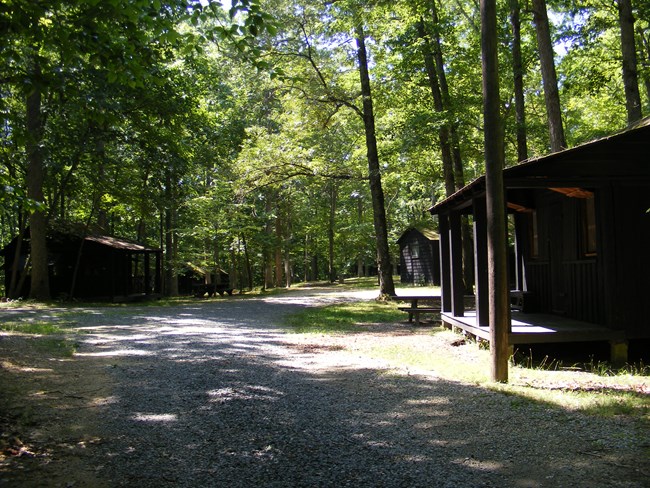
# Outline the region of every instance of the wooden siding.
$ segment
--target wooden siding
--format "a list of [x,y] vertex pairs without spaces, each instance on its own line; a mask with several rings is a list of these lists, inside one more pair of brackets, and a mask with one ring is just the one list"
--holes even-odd
[[[400,248],[400,277],[402,283],[415,284],[440,284],[440,269],[439,242],[430,240],[414,228],[404,234],[399,240]],[[412,252],[414,246],[417,246],[419,251],[415,257]]]

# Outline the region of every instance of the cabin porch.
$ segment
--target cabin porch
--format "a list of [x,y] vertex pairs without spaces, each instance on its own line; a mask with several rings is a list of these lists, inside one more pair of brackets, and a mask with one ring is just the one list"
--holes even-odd
[[[520,344],[527,344],[606,341],[610,343],[610,359],[613,364],[624,364],[627,360],[627,343],[624,331],[611,329],[600,325],[551,314],[535,313],[526,313],[514,310],[511,313],[511,330],[509,334],[509,343],[510,347]],[[443,325],[455,330],[460,330],[467,334],[486,341],[490,341],[490,331],[488,325],[478,325],[476,310],[467,310],[462,317],[449,312],[441,312],[441,318]]]

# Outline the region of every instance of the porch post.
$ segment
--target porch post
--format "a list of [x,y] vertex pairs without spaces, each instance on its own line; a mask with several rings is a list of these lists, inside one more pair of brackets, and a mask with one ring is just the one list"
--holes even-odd
[[486,222],[487,218],[485,197],[473,199],[474,229],[474,247],[475,279],[475,289],[476,317],[478,326],[489,326],[489,306],[488,273],[487,238],[487,227]]
[[452,211],[449,216],[450,253],[451,263],[451,288],[452,312],[454,316],[459,317],[464,316],[464,289],[462,251],[461,218],[460,212],[456,211]]
[[150,284],[150,255],[148,251],[144,251],[144,291],[145,295],[149,295],[151,293]]
[[441,279],[441,304],[442,312],[451,312],[451,285],[450,262],[450,250],[449,227],[448,214],[438,214],[439,227],[440,245],[439,244]]

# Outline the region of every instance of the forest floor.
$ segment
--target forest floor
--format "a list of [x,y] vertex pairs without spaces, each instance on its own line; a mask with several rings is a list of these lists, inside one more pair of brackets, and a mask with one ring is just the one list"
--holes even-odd
[[[448,381],[432,371],[413,371],[367,353],[375,349],[407,345],[439,352],[445,347],[462,363],[473,360],[470,348],[458,348],[452,337],[431,335],[429,328],[413,328],[404,323],[368,325],[367,330],[354,336],[290,334],[277,326],[286,314],[309,307],[346,300],[371,299],[367,291],[313,290],[243,300],[232,298],[198,301],[177,306],[101,307],[66,309],[32,307],[0,309],[0,322],[33,321],[65,324],[69,332],[59,338],[0,332],[0,485],[25,487],[198,486],[495,486],[539,487],[550,486],[595,486],[646,487],[650,481],[650,439],[646,415],[597,416],[461,382]],[[636,390],[647,397],[648,377],[639,380]]]

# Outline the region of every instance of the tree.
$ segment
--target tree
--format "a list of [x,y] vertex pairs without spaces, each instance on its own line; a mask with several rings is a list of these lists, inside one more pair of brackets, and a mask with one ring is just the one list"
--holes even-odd
[[617,0],[621,38],[622,64],[622,71],[627,113],[628,124],[632,124],[642,118],[642,113],[641,100],[639,91],[637,69],[637,60],[635,44],[634,21],[631,0]]
[[567,147],[564,133],[556,70],[555,71],[554,53],[551,38],[550,29],[545,0],[532,0],[532,5],[535,25],[536,29],[544,91],[550,138],[552,152],[561,151]]
[[508,353],[509,349],[508,338],[510,319],[510,311],[507,266],[507,253],[505,209],[506,205],[503,178],[503,136],[500,109],[497,37],[496,0],[481,0],[481,39],[482,51],[484,131],[485,141],[486,185],[488,264],[489,312],[491,360],[491,376],[493,381],[508,382]]
[[514,99],[515,99],[517,154],[517,160],[522,161],[528,159],[528,153],[526,123],[524,88],[523,75],[523,65],[521,43],[521,28],[519,0],[509,0],[510,12],[510,19],[513,37],[512,42],[512,59]]
[[392,276],[392,268],[388,243],[388,233],[383,190],[381,180],[375,128],[375,122],[365,40],[363,25],[358,21],[355,30],[356,41],[358,52],[358,61],[363,101],[363,116],[368,162],[369,180],[372,200],[373,216],[377,249],[377,259],[380,281],[380,296],[390,296],[396,294]]

